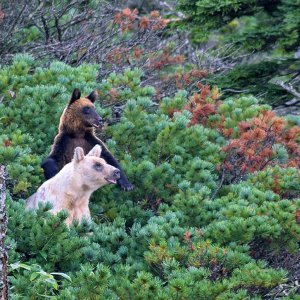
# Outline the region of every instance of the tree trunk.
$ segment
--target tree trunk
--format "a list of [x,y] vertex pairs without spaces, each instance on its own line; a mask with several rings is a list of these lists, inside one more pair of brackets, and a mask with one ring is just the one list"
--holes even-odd
[[1,165],[0,168],[0,300],[7,300],[8,298],[8,293],[7,270],[7,252],[5,246],[5,240],[7,228],[7,221],[5,205],[6,196],[5,175],[5,167]]

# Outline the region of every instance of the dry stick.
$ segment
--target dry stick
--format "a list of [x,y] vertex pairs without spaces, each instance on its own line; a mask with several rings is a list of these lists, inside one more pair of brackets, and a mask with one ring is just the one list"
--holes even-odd
[[286,84],[282,81],[276,83],[283,88],[285,90],[291,94],[295,97],[299,99],[300,99],[300,92],[296,91],[297,90],[293,87],[294,86],[290,84]]
[[8,298],[8,292],[7,269],[7,252],[5,246],[5,240],[7,229],[7,221],[5,205],[6,196],[5,175],[5,167],[1,165],[0,168],[0,300],[7,300]]
[[62,31],[59,24],[59,20],[55,15],[55,26],[57,31],[58,39],[59,42],[62,42]]
[[8,31],[5,37],[5,39],[8,39],[10,35],[11,35],[19,21],[21,17],[24,12],[27,5],[27,3],[25,3],[25,4],[21,10],[21,11],[15,20],[12,26]]

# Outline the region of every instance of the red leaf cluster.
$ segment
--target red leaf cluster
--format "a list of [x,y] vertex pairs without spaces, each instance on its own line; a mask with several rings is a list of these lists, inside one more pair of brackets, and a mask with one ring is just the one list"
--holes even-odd
[[190,122],[190,126],[197,124],[207,125],[208,117],[217,113],[220,103],[219,99],[220,95],[219,93],[212,90],[209,85],[203,85],[199,82],[197,85],[199,92],[193,94],[189,100],[188,104],[184,108],[192,113],[192,117]]
[[121,62],[126,62],[128,61],[130,56],[129,49],[125,47],[117,47],[108,52],[107,56],[106,54],[106,59],[110,62],[116,64],[123,63]]
[[110,51],[107,53],[106,58],[110,63],[118,64],[123,63],[127,63],[133,60],[137,60],[136,61],[140,60],[145,53],[145,50],[137,46],[130,49],[126,47],[118,47],[114,48]]
[[10,140],[8,139],[4,141],[4,146],[6,147],[10,147],[12,145]]
[[228,173],[232,175],[232,180],[235,181],[239,180],[248,173],[251,173],[262,170],[267,166],[275,164],[275,159],[273,147],[276,144],[280,144],[284,146],[288,152],[289,158],[286,166],[300,167],[300,148],[296,141],[296,139],[300,137],[300,128],[298,127],[287,128],[287,123],[283,118],[277,117],[275,113],[271,111],[264,111],[257,117],[245,122],[245,121],[238,123],[238,138],[230,140],[227,146],[223,147],[223,150],[226,154],[226,158],[223,164],[223,169]]
[[191,233],[188,231],[187,230],[184,234],[183,238],[184,240],[188,245],[191,251],[194,251],[195,249],[195,247],[191,239]]
[[136,59],[140,59],[143,54],[144,54],[144,50],[138,47],[134,47],[133,52],[133,57]]
[[163,49],[162,53],[154,53],[153,57],[150,57],[149,60],[148,64],[148,68],[153,69],[160,70],[165,67],[171,65],[183,63],[185,61],[185,57],[182,55],[171,55],[170,50],[170,49],[166,47],[166,48]]
[[141,16],[143,17],[138,16],[138,10],[136,9],[132,10],[129,8],[125,8],[120,12],[115,15],[114,19],[114,23],[119,25],[122,31],[122,32],[126,32],[130,31],[135,28],[134,27],[138,28],[142,30],[163,30],[168,22],[168,20],[162,18],[159,13],[158,11],[152,11],[149,16]]
[[114,99],[118,98],[119,95],[116,89],[114,88],[113,88],[108,91],[110,92],[108,92],[111,98]]
[[133,29],[134,21],[137,19],[138,11],[137,9],[132,10],[129,8],[125,8],[120,12],[115,15],[114,19],[114,23],[119,25],[123,33],[131,30]]
[[194,69],[193,70],[186,72],[183,73],[177,72],[173,75],[174,74],[169,75],[166,79],[169,80],[173,78],[174,78],[176,83],[176,87],[179,89],[181,89],[192,84],[193,83],[198,79],[201,79],[207,76],[208,74],[208,72],[206,70]]

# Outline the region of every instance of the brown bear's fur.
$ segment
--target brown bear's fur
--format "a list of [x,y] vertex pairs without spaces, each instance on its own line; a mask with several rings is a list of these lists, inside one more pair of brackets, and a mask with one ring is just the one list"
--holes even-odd
[[132,190],[133,186],[127,179],[118,162],[108,150],[103,142],[95,136],[94,127],[99,127],[102,120],[96,111],[93,103],[95,102],[97,94],[93,92],[86,97],[81,97],[81,92],[77,89],[75,89],[68,104],[64,110],[60,120],[58,133],[54,140],[51,152],[48,158],[42,163],[42,168],[44,169],[46,180],[52,177],[62,169],[64,165],[70,162],[73,156],[74,149],[81,146],[86,154],[88,152],[97,144],[101,145],[102,149],[102,156],[107,162],[109,164],[119,169],[121,173],[120,179],[118,181],[119,186],[125,190]]
[[35,194],[28,198],[26,204],[26,209],[38,209],[38,202],[50,202],[52,205],[51,213],[55,214],[64,209],[68,211],[68,217],[66,221],[67,225],[69,225],[75,220],[80,222],[83,218],[90,219],[90,213],[88,205],[91,194],[97,189],[109,183],[115,184],[120,175],[120,171],[116,168],[108,164],[104,160],[100,158],[101,150],[101,146],[97,145],[85,156],[82,147],[76,147],[74,153],[73,160],[64,166],[60,172],[40,186]]

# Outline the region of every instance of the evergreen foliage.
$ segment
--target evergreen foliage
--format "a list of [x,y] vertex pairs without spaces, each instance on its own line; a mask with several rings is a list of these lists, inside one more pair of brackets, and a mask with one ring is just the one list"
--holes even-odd
[[250,94],[255,95],[270,105],[275,107],[292,99],[294,97],[273,82],[277,79],[283,79],[285,82],[294,77],[297,73],[297,61],[292,59],[279,60],[275,58],[261,61],[258,59],[251,63],[245,63],[237,64],[235,67],[224,74],[219,74],[211,75],[207,80],[207,82],[213,85],[217,85],[224,93],[225,96],[233,95],[232,90],[245,94]]
[[[57,62],[52,63],[49,68],[40,68],[30,56],[18,55],[10,66],[0,69],[0,96],[3,100],[0,106],[0,162],[8,165],[10,183],[8,187],[12,195],[8,200],[10,259],[10,278],[12,299],[40,299],[53,296],[60,299],[260,299],[271,289],[288,280],[288,272],[272,266],[262,252],[272,255],[279,255],[281,250],[293,252],[298,250],[300,230],[296,217],[300,207],[299,197],[300,191],[298,166],[288,167],[277,163],[253,172],[248,170],[243,178],[233,185],[228,178],[222,179],[222,165],[226,160],[224,149],[232,140],[238,138],[241,122],[253,122],[269,110],[269,106],[259,106],[255,97],[242,97],[234,101],[230,98],[220,102],[218,90],[202,86],[192,96],[182,89],[172,98],[165,98],[158,104],[154,102],[155,90],[148,86],[140,87],[141,72],[137,69],[127,70],[122,74],[112,74],[100,82],[96,81],[97,74],[95,65],[82,65],[76,68]],[[126,193],[109,185],[93,194],[90,204],[93,223],[74,224],[69,231],[64,222],[67,213],[62,212],[55,216],[49,214],[49,206],[41,206],[36,212],[24,212],[24,200],[41,182],[43,177],[39,164],[48,151],[54,137],[62,110],[75,86],[87,93],[96,88],[100,91],[101,99],[109,100],[116,95],[110,91],[118,91],[119,98],[126,102],[120,122],[107,127],[102,134],[109,148],[118,159],[136,188]],[[110,119],[110,110],[97,104],[98,113]],[[287,141],[276,140],[280,146],[277,154],[287,147]],[[282,122],[289,128],[296,124],[294,120]],[[300,140],[296,134],[289,138],[296,144]]]
[[299,20],[300,12],[299,3],[291,0],[269,1],[250,0],[236,1],[235,0],[214,2],[207,0],[180,0],[180,8],[191,15],[193,23],[201,26],[202,30],[196,30],[197,38],[203,41],[209,34],[212,30],[221,29],[225,34],[224,39],[250,50],[257,50],[266,49],[274,45],[279,48],[284,49],[296,49],[299,45],[299,31],[300,25]]
[[[207,82],[216,84],[225,90],[226,96],[238,93],[253,94],[274,107],[284,104],[295,97],[299,100],[299,96],[288,88],[292,85],[294,91],[299,91],[299,51],[300,41],[299,37],[300,31],[300,6],[298,1],[284,0],[275,1],[245,0],[241,1],[229,0],[214,1],[204,0],[180,0],[178,8],[185,13],[186,17],[182,23],[191,27],[192,38],[196,44],[207,43],[217,49],[230,45],[229,52],[224,55],[224,63],[229,60],[229,71],[211,75]],[[230,61],[234,62],[230,67]],[[236,57],[240,55],[240,60]]]

